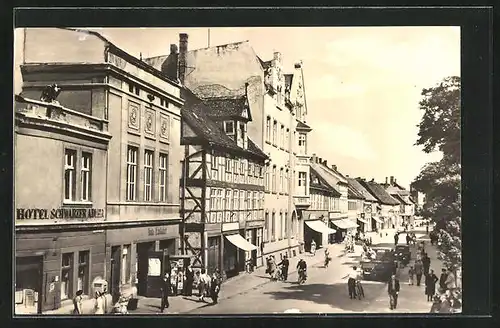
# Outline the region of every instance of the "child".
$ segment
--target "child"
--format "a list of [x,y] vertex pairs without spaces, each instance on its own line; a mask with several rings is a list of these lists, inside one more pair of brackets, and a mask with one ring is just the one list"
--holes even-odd
[[409,285],[414,285],[414,277],[415,271],[413,267],[414,266],[410,266],[408,273],[409,279]]

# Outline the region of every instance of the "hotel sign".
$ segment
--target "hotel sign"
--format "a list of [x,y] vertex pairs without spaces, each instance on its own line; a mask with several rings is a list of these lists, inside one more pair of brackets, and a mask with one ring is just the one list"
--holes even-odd
[[33,208],[33,209],[18,208],[16,211],[16,220],[46,220],[67,219],[82,220],[98,218],[104,218],[104,209],[84,208],[70,208],[48,209]]

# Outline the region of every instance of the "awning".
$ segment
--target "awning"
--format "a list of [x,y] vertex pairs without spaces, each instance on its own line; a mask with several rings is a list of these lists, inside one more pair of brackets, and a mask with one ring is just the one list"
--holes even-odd
[[312,229],[318,232],[328,234],[332,234],[336,232],[336,230],[332,229],[325,225],[322,221],[318,220],[314,220],[316,221],[305,221],[306,224]]
[[365,224],[368,224],[368,222],[366,219],[362,218],[359,218],[359,217],[356,219]]
[[248,251],[252,251],[257,249],[258,248],[254,245],[250,243],[240,235],[238,234],[232,234],[234,235],[229,235],[225,236],[233,245],[243,250]]
[[383,221],[378,217],[373,216],[372,219],[373,219],[377,222],[379,223],[383,223]]
[[355,223],[354,223],[348,219],[341,219],[339,220],[330,221],[334,224],[339,228],[342,229],[349,229],[354,228],[359,226]]

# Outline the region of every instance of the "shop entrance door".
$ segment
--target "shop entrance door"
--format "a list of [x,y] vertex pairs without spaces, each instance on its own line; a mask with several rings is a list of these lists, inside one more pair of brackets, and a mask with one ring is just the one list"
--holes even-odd
[[42,314],[42,301],[44,298],[42,285],[43,273],[43,257],[39,256],[31,256],[29,257],[16,257],[15,293],[15,314]]
[[148,256],[149,252],[154,251],[155,242],[147,242],[143,243],[137,243],[137,281],[138,279],[137,287],[137,291],[138,295],[143,296],[147,296],[148,264]]
[[149,251],[147,255],[147,263],[148,267],[147,274],[146,297],[154,297],[161,298],[162,278],[165,272],[171,272],[168,250],[164,250],[162,251]]
[[[260,245],[257,239],[257,229],[252,229],[251,232],[251,238],[250,243],[257,246],[258,247],[260,247]],[[257,250],[252,250],[254,251],[251,251],[252,262],[252,266],[255,267],[257,266],[257,259],[258,253],[257,255]]]
[[120,292],[120,271],[121,261],[120,263],[121,255],[121,246],[113,246],[111,249],[111,266],[110,289],[113,300],[113,303],[117,302],[119,298]]
[[216,269],[220,269],[220,265],[219,261],[220,255],[220,236],[216,236],[218,237],[209,237],[208,240],[208,254],[207,263],[205,263],[209,273],[213,273]]

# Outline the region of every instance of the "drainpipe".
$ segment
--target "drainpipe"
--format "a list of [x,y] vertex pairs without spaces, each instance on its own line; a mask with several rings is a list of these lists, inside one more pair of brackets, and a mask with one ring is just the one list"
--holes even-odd
[[186,209],[185,209],[186,187],[186,180],[188,160],[189,153],[188,146],[184,146],[184,158],[182,168],[183,172],[182,175],[182,194],[181,211],[182,211],[180,231],[181,238],[180,242],[181,250],[181,254],[184,255],[185,253],[185,217],[186,217],[185,213]]
[[294,129],[293,124],[293,113],[294,112],[290,111],[290,120],[289,124],[290,128],[289,130],[290,134],[288,139],[289,161],[288,159],[289,164],[288,175],[288,211],[287,226],[288,248],[288,252],[290,259],[292,254],[291,247],[291,230],[292,226],[291,222],[293,217],[292,212],[293,204],[292,206],[293,198],[293,193],[294,185],[292,177],[293,175],[293,170],[294,166],[292,163],[293,159],[292,142],[291,134],[292,135]]

